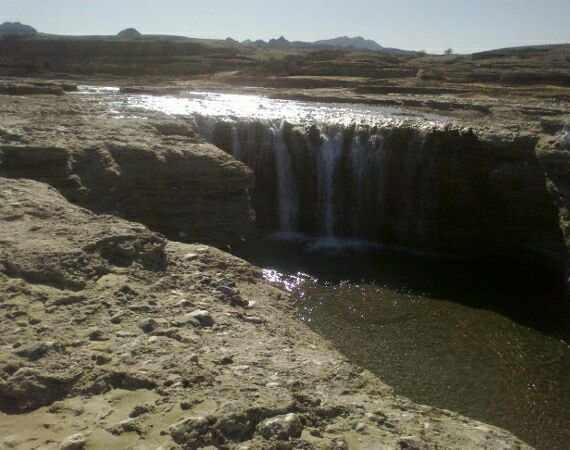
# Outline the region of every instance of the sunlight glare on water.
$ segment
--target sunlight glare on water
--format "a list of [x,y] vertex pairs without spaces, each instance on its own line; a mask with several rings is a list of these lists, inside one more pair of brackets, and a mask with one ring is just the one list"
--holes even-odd
[[253,120],[284,121],[291,123],[334,123],[340,125],[347,125],[352,123],[394,125],[411,121],[419,125],[429,127],[446,123],[447,121],[444,117],[432,114],[423,114],[407,112],[397,107],[392,107],[356,104],[308,102],[274,99],[258,95],[220,93],[216,92],[189,91],[176,96],[163,96],[122,94],[118,88],[108,87],[80,86],[78,94],[99,94],[106,97],[114,111],[123,113],[127,110],[136,111],[159,112],[170,115],[185,116],[199,115],[232,121],[243,119]]
[[268,281],[276,284],[285,289],[289,292],[295,291],[301,287],[303,283],[314,280],[311,276],[302,272],[298,272],[295,274],[287,274],[271,269],[263,269],[262,272],[263,278]]

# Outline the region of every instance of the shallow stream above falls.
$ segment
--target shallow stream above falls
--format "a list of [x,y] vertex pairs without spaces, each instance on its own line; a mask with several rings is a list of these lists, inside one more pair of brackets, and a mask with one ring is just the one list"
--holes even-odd
[[[516,227],[499,229],[496,224],[524,223],[546,231],[540,242],[550,243],[549,224],[541,221],[546,214],[531,214],[544,209],[540,178],[524,178],[522,195],[501,199],[490,184],[482,199],[476,190],[463,190],[469,181],[482,179],[479,167],[494,169],[491,151],[484,159],[452,160],[436,146],[425,147],[421,130],[444,125],[447,119],[433,115],[419,115],[392,108],[377,108],[364,105],[336,105],[277,100],[255,96],[200,92],[191,92],[179,97],[120,94],[117,89],[82,88],[77,95],[94,95],[104,103],[113,117],[138,116],[156,112],[192,120],[204,137],[254,168],[259,190],[252,195],[261,237],[278,231],[278,239],[263,239],[249,243],[237,251],[240,256],[264,268],[266,278],[289,289],[297,299],[300,317],[355,362],[377,374],[398,393],[423,403],[456,411],[510,430],[539,449],[567,450],[570,442],[570,348],[567,343],[568,317],[548,307],[557,303],[559,293],[540,280],[535,268],[500,264],[483,267],[452,259],[436,259],[426,243],[455,247],[467,241],[466,252],[480,247],[505,244],[505,251],[522,242],[527,232]],[[450,180],[446,220],[440,222],[440,206],[430,201],[434,181],[441,172]],[[470,138],[461,136],[442,147],[471,145]],[[494,222],[476,222],[480,209],[493,218]],[[403,134],[386,131],[406,123],[411,131]],[[407,149],[403,156],[388,158],[398,145]],[[486,227],[499,234],[497,242],[487,240]],[[292,132],[283,123],[302,125],[305,131]],[[527,216],[519,201],[535,198],[526,208],[532,212]],[[397,252],[393,249],[407,246],[419,252]],[[508,215],[502,216],[505,205],[513,206]],[[463,224],[466,211],[475,218]],[[312,135],[311,124],[318,124],[316,137]],[[379,122],[384,129],[380,132],[372,128]],[[462,174],[458,182],[453,179],[454,172]],[[514,172],[509,165],[501,174]],[[379,245],[389,238],[391,246]]]

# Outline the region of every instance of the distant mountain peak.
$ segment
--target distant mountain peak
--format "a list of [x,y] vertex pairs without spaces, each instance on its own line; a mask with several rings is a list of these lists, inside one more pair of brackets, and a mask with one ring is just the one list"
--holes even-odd
[[272,47],[288,47],[292,44],[283,36],[281,36],[277,39],[273,39],[269,40],[268,45]]
[[19,22],[5,22],[0,25],[0,35],[7,36],[30,36],[35,35],[38,33],[36,29],[28,25],[23,24]]
[[381,50],[384,48],[374,40],[365,39],[364,37],[360,36],[352,37],[346,36],[337,37],[337,38],[315,41],[314,46],[325,47],[344,48],[348,48],[362,50],[372,50],[376,51]]
[[364,50],[381,51],[386,49],[376,42],[365,38],[361,36],[352,37],[346,36],[342,36],[331,39],[321,40],[315,42],[289,41],[283,35],[278,38],[267,41],[259,40],[253,41],[249,39],[243,42],[244,45],[255,45],[259,47],[269,47],[282,48],[291,47],[314,48],[328,48],[347,49]]
[[142,37],[142,35],[137,29],[133,28],[128,28],[119,32],[117,36],[120,38],[125,39],[137,39]]

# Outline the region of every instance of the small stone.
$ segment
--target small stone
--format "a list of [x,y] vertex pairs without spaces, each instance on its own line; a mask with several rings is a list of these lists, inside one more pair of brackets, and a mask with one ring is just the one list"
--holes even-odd
[[60,445],[59,450],[83,450],[86,444],[86,438],[81,434],[77,434],[70,436],[63,441]]
[[179,444],[188,444],[189,441],[207,433],[210,427],[210,421],[207,417],[201,416],[195,416],[191,417],[188,417],[174,424],[169,427],[169,432],[175,442]]
[[198,254],[196,253],[189,253],[185,255],[183,259],[186,261],[190,261],[194,260],[198,258]]
[[315,428],[310,430],[310,435],[315,437],[322,438],[323,436],[323,435],[319,429],[318,429]]
[[177,307],[189,307],[193,306],[193,303],[190,301],[186,299],[182,299],[184,300],[181,300],[177,303],[176,304]]
[[104,365],[109,363],[112,361],[112,357],[108,355],[100,353],[96,353],[93,358],[95,361],[97,365]]
[[135,406],[133,410],[130,412],[129,417],[131,418],[135,418],[148,413],[151,412],[152,408],[150,405],[144,404],[146,405],[139,405]]
[[238,291],[232,287],[226,285],[222,285],[217,288],[218,292],[219,292],[227,297],[231,297],[237,295],[239,295]]
[[122,338],[127,338],[136,336],[136,334],[132,332],[126,331],[118,331],[117,333],[116,331],[116,336]]
[[263,324],[267,322],[263,319],[257,316],[251,315],[244,315],[240,318],[246,322],[256,324]]
[[8,436],[1,440],[0,441],[0,448],[4,448],[9,449],[17,448],[20,443],[16,437],[14,436]]
[[49,351],[53,349],[54,345],[53,343],[47,343],[41,342],[27,345],[20,348],[15,352],[16,355],[30,360],[31,361],[35,361],[41,358],[46,355]]
[[422,450],[427,447],[426,446],[425,444],[416,437],[414,436],[408,436],[401,438],[398,442],[399,448],[403,450]]
[[216,362],[221,365],[228,365],[233,363],[234,361],[234,360],[233,356],[229,355],[226,355],[224,356],[218,360]]
[[379,425],[383,425],[387,422],[387,418],[385,414],[380,411],[377,411],[373,413],[366,413],[366,418],[371,421]]
[[131,311],[137,313],[150,313],[157,312],[158,308],[148,303],[143,303],[145,304],[137,304],[129,305],[128,308]]
[[88,338],[93,341],[103,341],[108,339],[102,330],[98,328],[93,328],[88,331]]
[[237,289],[227,284],[217,287],[218,292],[224,300],[234,306],[248,307],[248,301],[244,300],[241,295]]
[[125,313],[123,312],[113,315],[110,319],[111,323],[116,324],[120,324],[122,321],[125,315]]
[[209,312],[205,310],[197,310],[187,315],[193,322],[200,326],[205,327],[210,327],[214,325],[214,320]]
[[114,435],[118,436],[125,433],[132,433],[130,432],[140,433],[141,431],[139,421],[135,418],[131,418],[122,421],[119,423],[110,427],[106,428],[107,431]]
[[138,325],[141,330],[146,333],[150,333],[154,331],[158,326],[158,324],[155,319],[150,318],[146,318],[148,319],[142,319],[142,320],[138,322]]
[[180,408],[185,411],[191,409],[193,405],[191,402],[187,401],[182,401],[180,404]]
[[88,299],[86,296],[77,294],[70,294],[54,299],[52,302],[48,303],[48,306],[66,306],[84,302]]
[[360,432],[362,432],[366,430],[366,424],[362,422],[357,422],[354,427],[355,431]]
[[342,439],[337,439],[333,441],[329,447],[330,450],[349,450],[349,446],[345,440],[341,438]]
[[264,438],[269,439],[288,440],[292,438],[299,438],[301,435],[303,430],[303,426],[298,416],[293,413],[274,417],[265,420],[258,425],[258,431]]

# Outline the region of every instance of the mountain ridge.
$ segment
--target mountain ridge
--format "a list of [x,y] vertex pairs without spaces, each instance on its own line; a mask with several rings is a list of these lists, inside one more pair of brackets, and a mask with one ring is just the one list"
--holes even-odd
[[359,36],[352,37],[346,36],[341,36],[329,39],[318,40],[313,42],[305,41],[289,41],[283,35],[276,39],[270,39],[269,41],[248,39],[241,42],[242,45],[251,46],[261,48],[273,48],[278,49],[299,48],[326,49],[340,49],[396,53],[404,54],[417,52],[393,48],[384,47],[376,41]]

